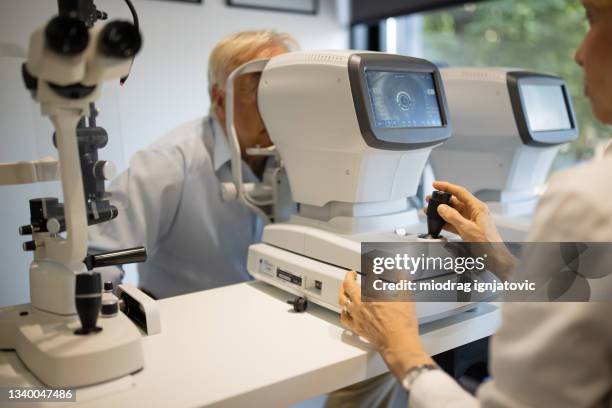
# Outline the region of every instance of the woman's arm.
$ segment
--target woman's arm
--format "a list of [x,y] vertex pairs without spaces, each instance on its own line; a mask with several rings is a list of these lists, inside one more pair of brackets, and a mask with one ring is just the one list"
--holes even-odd
[[[344,308],[340,319],[344,326],[368,340],[380,353],[387,365],[401,384],[408,371],[423,365],[435,365],[434,361],[423,348],[418,331],[418,322],[414,302],[361,302],[361,291],[356,281],[356,272],[348,272],[340,291],[340,305]],[[474,397],[465,391],[449,376],[440,370],[422,372],[412,383],[409,398],[410,408],[443,407],[466,408],[478,407],[479,403]]]

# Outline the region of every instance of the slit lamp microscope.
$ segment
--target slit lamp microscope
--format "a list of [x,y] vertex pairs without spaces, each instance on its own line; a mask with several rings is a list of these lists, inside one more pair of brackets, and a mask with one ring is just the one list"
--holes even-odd
[[111,282],[102,284],[97,267],[145,261],[146,249],[141,247],[99,254],[88,254],[87,226],[108,221],[120,215],[105,193],[104,182],[113,176],[113,164],[98,158],[98,150],[107,144],[108,136],[105,130],[96,124],[97,113],[94,102],[98,99],[103,81],[125,79],[142,43],[137,17],[130,1],[126,1],[134,17],[134,22],[116,20],[96,25],[97,20],[105,20],[108,15],[96,8],[92,0],[58,0],[59,14],[31,35],[27,59],[22,68],[24,83],[36,102],[40,103],[42,115],[50,119],[55,130],[53,142],[58,151],[59,160],[48,159],[0,164],[0,184],[9,185],[61,180],[64,203],[55,198],[36,198],[30,200],[30,223],[21,227],[19,233],[32,238],[23,244],[23,249],[33,253],[29,274],[31,303],[0,309],[0,350],[14,350],[25,365],[39,381],[50,387],[82,387],[116,379],[144,369],[142,337],[160,332],[160,322],[156,302],[130,285],[119,285],[114,295]]

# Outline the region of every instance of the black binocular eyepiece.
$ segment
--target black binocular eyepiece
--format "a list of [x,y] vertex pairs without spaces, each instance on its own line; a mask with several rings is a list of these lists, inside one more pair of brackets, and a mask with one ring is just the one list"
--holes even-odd
[[[60,15],[53,18],[47,25],[45,31],[46,46],[59,55],[68,56],[73,56],[81,53],[88,47],[90,36],[87,25],[83,21],[71,16]],[[106,24],[99,35],[98,46],[101,53],[106,56],[116,58],[124,59],[133,57],[140,51],[142,44],[142,37],[138,28],[132,22],[116,20]]]
[[130,22],[124,21],[113,21],[106,24],[100,35],[99,46],[102,53],[108,56],[118,58],[130,58],[136,56],[142,45],[142,37],[137,27]]
[[56,16],[46,26],[45,32],[46,46],[58,54],[66,56],[72,56],[80,54],[87,48],[90,38],[88,29],[84,22],[76,18],[67,16]]

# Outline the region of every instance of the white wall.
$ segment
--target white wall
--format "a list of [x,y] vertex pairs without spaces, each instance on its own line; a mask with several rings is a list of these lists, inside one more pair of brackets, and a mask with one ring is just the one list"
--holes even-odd
[[[157,0],[134,0],[139,15],[145,45],[134,63],[132,74],[125,86],[121,88],[116,84],[106,84],[98,106],[101,112],[98,122],[110,133],[109,145],[101,151],[101,157],[112,160],[120,170],[125,169],[132,153],[143,148],[180,123],[205,114],[209,106],[206,78],[206,63],[208,54],[216,42],[229,33],[247,29],[271,28],[293,34],[304,48],[347,48],[349,31],[340,20],[346,17],[346,1],[321,0],[319,15],[314,16],[234,8],[225,5],[225,0],[205,0],[203,5],[184,4]],[[3,50],[14,49],[5,44],[18,44],[25,49],[31,32],[57,12],[55,0],[1,0],[0,6],[0,162],[36,159],[49,154],[58,157],[51,143],[52,128],[47,119],[40,117],[38,105],[34,104],[22,84],[20,72],[21,59],[3,56]],[[61,196],[60,183],[46,183],[37,185],[0,187],[0,307],[29,301],[28,270],[31,254],[22,252],[20,248],[22,240],[17,234],[17,226],[29,223],[28,198],[45,196]],[[96,0],[96,5],[112,18],[131,18],[123,0]]]

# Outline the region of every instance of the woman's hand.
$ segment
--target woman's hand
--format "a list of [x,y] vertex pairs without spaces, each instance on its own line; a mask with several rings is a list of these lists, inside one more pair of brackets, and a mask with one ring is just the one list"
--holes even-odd
[[424,350],[421,344],[418,332],[418,322],[414,302],[361,302],[361,291],[356,280],[357,273],[353,271],[347,273],[339,294],[339,303],[343,309],[341,315],[341,323],[347,328],[368,340],[380,353],[394,375],[401,380],[409,369],[424,364],[433,364],[433,360]]
[[[489,269],[499,277],[505,280],[516,263],[516,259],[506,248],[489,212],[488,206],[462,187],[448,182],[435,181],[432,186],[438,190],[448,192],[452,194],[450,205],[440,204],[437,209],[438,213],[446,222],[443,228],[460,236],[465,242],[498,243],[487,248],[490,256],[488,262]],[[427,196],[425,200],[430,201],[431,196]]]

